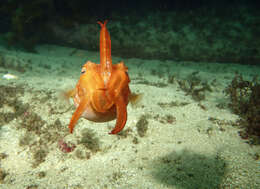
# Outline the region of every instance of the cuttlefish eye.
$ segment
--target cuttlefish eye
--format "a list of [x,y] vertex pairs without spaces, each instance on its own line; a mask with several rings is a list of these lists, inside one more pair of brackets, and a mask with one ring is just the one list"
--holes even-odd
[[86,68],[84,66],[81,71],[81,74],[84,74],[86,72]]

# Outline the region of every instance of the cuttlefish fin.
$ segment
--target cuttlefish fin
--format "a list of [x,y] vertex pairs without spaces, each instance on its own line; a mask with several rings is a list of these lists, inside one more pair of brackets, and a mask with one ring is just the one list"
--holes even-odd
[[70,102],[70,99],[75,97],[76,93],[76,89],[74,88],[72,89],[68,89],[61,91],[60,90],[60,95],[61,99],[66,101],[69,102]]
[[137,107],[140,103],[143,98],[143,93],[138,94],[136,93],[130,93],[130,96],[129,94],[128,99],[130,103],[133,107]]
[[78,120],[81,116],[84,111],[85,110],[88,103],[88,100],[84,99],[82,100],[81,100],[79,105],[76,110],[73,114],[69,124],[69,129],[70,133],[72,133],[75,126]]
[[116,101],[115,106],[116,104],[117,119],[115,127],[109,134],[116,134],[121,131],[124,127],[126,123],[127,119],[127,107],[124,101],[124,100],[123,96],[119,96],[117,100]]

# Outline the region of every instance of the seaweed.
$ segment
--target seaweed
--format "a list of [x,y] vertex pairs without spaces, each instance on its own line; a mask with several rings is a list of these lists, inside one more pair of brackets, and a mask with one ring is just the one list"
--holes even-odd
[[37,149],[33,150],[33,157],[34,161],[33,163],[33,167],[36,167],[43,162],[44,162],[46,157],[48,153],[47,150],[42,147],[38,147],[40,148],[35,148]]
[[5,153],[0,153],[0,160],[7,158],[9,156]]
[[153,118],[157,121],[158,121],[163,124],[167,123],[170,124],[175,124],[176,122],[176,117],[172,116],[174,115],[168,114],[161,116],[158,114]]
[[147,116],[143,115],[139,118],[139,119],[137,123],[136,124],[137,131],[139,136],[142,137],[144,137],[146,135],[148,128],[148,123]]
[[19,94],[22,95],[24,94],[24,88],[21,86],[10,86],[0,85],[1,92],[1,96],[4,100],[6,96],[7,97],[10,98],[18,96]]
[[170,124],[172,124],[176,122],[176,117],[175,117],[172,115],[171,114],[167,114],[165,117],[166,122]]
[[8,112],[6,113],[0,113],[0,124],[1,126],[6,123],[8,123],[14,119],[15,118],[14,113]]
[[90,159],[91,155],[91,153],[89,152],[83,151],[79,149],[78,148],[75,152],[75,156],[79,159]]
[[81,134],[82,136],[79,142],[77,143],[81,144],[85,145],[84,146],[92,152],[96,152],[100,151],[100,142],[93,130],[86,128],[81,132]]
[[31,184],[27,186],[26,189],[38,189],[39,186],[36,184]]
[[45,123],[46,125],[46,121],[45,121],[37,114],[33,112],[27,113],[30,115],[27,115],[23,116],[21,122],[20,126],[30,132],[34,132],[34,133],[39,135],[41,132],[41,128],[42,128]]
[[134,131],[130,128],[126,128],[128,129],[125,129],[119,132],[117,135],[119,138],[127,138],[127,136],[131,135],[132,131]]
[[0,184],[3,184],[4,182],[4,180],[8,173],[1,168],[0,169]]
[[260,144],[260,85],[257,80],[257,77],[253,77],[252,81],[247,81],[243,79],[242,75],[236,74],[231,83],[224,91],[229,97],[231,101],[229,104],[229,106],[235,114],[239,115],[242,119],[239,124],[245,129],[239,132],[240,136],[245,139],[250,139],[250,144]]
[[139,142],[138,138],[136,137],[134,137],[132,141],[134,144],[138,144]]
[[151,82],[147,80],[142,80],[138,81],[134,84],[140,84],[152,86],[160,88],[163,88],[168,86],[168,84],[161,82]]
[[172,101],[170,102],[158,102],[157,104],[162,108],[169,108],[183,106],[190,104],[187,102],[180,102],[176,101]]
[[123,173],[120,171],[116,171],[118,172],[113,172],[111,177],[111,181],[114,182],[115,182],[122,178],[123,177]]
[[[65,129],[59,119],[56,119],[53,123],[49,124],[44,120],[42,119],[41,115],[34,112],[32,107],[27,103],[23,103],[23,101],[19,100],[20,96],[24,95],[24,88],[21,86],[8,86],[0,85],[1,94],[0,99],[0,127],[2,124],[6,124],[15,119],[17,120],[16,124],[16,129],[23,129],[24,133],[19,139],[19,147],[29,147],[32,154],[33,159],[32,166],[37,167],[41,163],[45,161],[45,158],[49,152],[49,145],[56,142],[60,138],[64,137]],[[32,99],[32,102],[36,102],[41,103],[40,99]],[[6,108],[7,106],[10,111],[1,111]],[[51,97],[49,99],[53,98],[46,92],[46,95]]]
[[31,133],[27,132],[25,134],[19,138],[19,146],[30,146],[35,142],[35,138]]
[[194,100],[196,101],[200,101],[205,99],[205,92],[207,91],[212,92],[212,90],[210,86],[207,82],[202,82],[202,80],[196,75],[200,72],[194,72],[190,74],[186,80],[177,80],[178,83],[180,87],[186,94],[187,95],[191,95]]
[[18,101],[18,96],[24,94],[24,90],[23,87],[19,86],[10,86],[0,85],[1,94],[0,99],[0,108],[7,106],[14,110],[12,111],[4,112],[0,112],[0,125],[2,125],[8,123],[14,119],[18,117],[24,113],[28,107],[28,104],[23,104],[19,99]]
[[37,177],[40,178],[40,179],[45,177],[46,176],[46,172],[42,171],[41,171],[37,173]]
[[166,81],[170,84],[174,84],[174,83],[176,79],[177,78],[173,75],[168,75],[168,80]]

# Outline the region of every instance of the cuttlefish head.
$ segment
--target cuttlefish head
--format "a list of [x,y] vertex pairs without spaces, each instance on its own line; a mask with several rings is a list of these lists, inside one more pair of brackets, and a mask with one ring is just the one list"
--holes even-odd
[[104,88],[104,83],[99,73],[100,68],[99,65],[92,62],[88,61],[82,68],[80,77],[75,89],[74,95],[73,97],[75,106],[77,108],[72,117],[69,126],[70,132],[72,133],[76,123],[80,117],[84,117],[89,120],[93,121],[100,122],[106,121],[115,118],[116,113],[111,110],[109,113],[105,114],[100,113],[96,111],[95,106],[97,100],[97,96],[99,97],[98,102],[99,100],[99,104],[106,101],[105,95],[103,90],[99,90]]

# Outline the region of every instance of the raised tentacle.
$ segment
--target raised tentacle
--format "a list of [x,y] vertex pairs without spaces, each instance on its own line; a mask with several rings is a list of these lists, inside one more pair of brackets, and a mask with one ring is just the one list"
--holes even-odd
[[100,36],[100,56],[101,72],[100,72],[104,81],[105,86],[107,82],[108,82],[111,75],[112,70],[112,66],[111,49],[111,41],[109,33],[106,27],[107,21],[107,20],[103,22],[105,23],[99,22],[97,23],[99,23],[101,27]]

